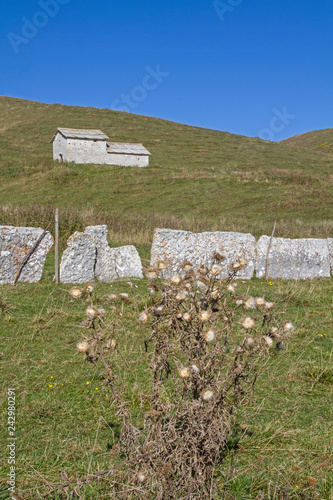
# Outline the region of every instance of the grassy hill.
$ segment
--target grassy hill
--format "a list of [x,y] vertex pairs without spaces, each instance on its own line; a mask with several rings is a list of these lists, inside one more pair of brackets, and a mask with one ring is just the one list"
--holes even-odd
[[333,154],[333,128],[313,131],[292,137],[280,142],[280,144],[288,145],[313,151],[317,151],[327,153],[331,155]]
[[[283,143],[278,144],[121,112],[43,104],[0,96],[0,223],[46,225],[54,216],[54,207],[60,207],[62,245],[68,235],[90,223],[109,223],[112,243],[136,243],[142,259],[149,258],[152,230],[156,226],[198,230],[212,229],[250,231],[256,235],[270,232],[276,218],[278,236],[332,236],[333,162],[327,153],[302,149]],[[17,453],[16,469],[17,491],[27,500],[42,498],[48,500],[109,498],[114,481],[113,474],[86,481],[90,475],[117,465],[120,422],[109,387],[103,384],[98,370],[94,371],[75,349],[77,342],[84,338],[83,322],[87,301],[105,309],[107,330],[116,334],[117,350],[113,353],[121,367],[121,380],[133,382],[138,379],[148,393],[150,389],[137,310],[144,311],[153,301],[146,279],[138,280],[134,288],[125,280],[109,284],[97,282],[91,299],[71,300],[70,285],[53,283],[54,255],[49,252],[42,280],[36,284],[3,285],[0,289],[0,373],[3,415],[7,417],[8,387],[16,389]],[[248,282],[239,282],[238,293],[275,301],[277,322],[291,320],[297,326],[284,350],[272,349],[264,371],[258,380],[251,405],[240,409],[222,461],[216,464],[217,500],[333,500],[332,450],[332,389],[333,377],[332,310],[333,280],[267,281],[255,278]],[[141,141],[152,153],[150,166],[144,169],[90,165],[61,165],[52,161],[51,139],[57,126],[101,128],[113,141]],[[0,498],[8,498],[5,493],[8,476],[8,449],[3,446],[0,463]],[[134,388],[124,385],[131,413],[140,415],[141,403]],[[129,293],[129,302],[108,301],[109,293]],[[257,316],[258,311],[234,310],[234,314]],[[7,442],[9,429],[2,425],[1,440]],[[69,487],[68,493],[54,491],[60,483]],[[74,486],[80,490],[79,496],[74,495]],[[131,493],[124,498],[138,498]]]
[[[270,143],[257,139],[183,125],[159,119],[110,110],[45,104],[0,96],[0,194],[1,198],[0,223],[45,223],[56,205],[61,209],[63,223],[79,228],[80,224],[107,222],[113,227],[112,239],[119,241],[149,242],[154,225],[193,230],[240,230],[258,235],[270,233],[274,219],[278,219],[276,235],[299,237],[332,236],[333,161],[329,155],[316,151],[300,150],[283,143]],[[152,154],[149,168],[140,169],[111,166],[78,165],[53,162],[51,140],[57,126],[100,129],[113,141],[142,142]]]

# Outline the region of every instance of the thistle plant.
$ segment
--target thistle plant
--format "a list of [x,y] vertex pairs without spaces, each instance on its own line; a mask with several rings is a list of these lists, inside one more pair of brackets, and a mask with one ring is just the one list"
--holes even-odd
[[[97,367],[104,382],[110,389],[121,425],[121,432],[118,445],[120,457],[124,459],[124,469],[111,469],[114,475],[113,492],[115,498],[180,499],[212,499],[217,491],[214,472],[222,458],[234,428],[237,408],[246,406],[250,400],[256,381],[274,347],[284,348],[286,338],[295,330],[290,320],[279,326],[274,314],[275,304],[263,298],[237,294],[236,274],[247,265],[242,259],[230,267],[229,277],[224,280],[219,279],[221,255],[215,254],[212,267],[200,266],[195,268],[187,261],[170,280],[162,278],[166,265],[162,262],[146,271],[150,293],[149,303],[140,311],[133,284],[131,288],[133,295],[122,294],[109,296],[113,313],[112,323],[105,324],[105,310],[89,305],[86,310],[86,336],[77,345],[78,351]],[[115,339],[120,317],[124,314],[124,305],[130,302],[135,304],[139,329],[142,333],[147,366],[149,371],[149,387],[144,390],[135,382],[138,397],[141,426],[135,425],[127,402],[124,398],[124,382],[119,375],[119,361],[130,369],[121,353],[121,345]],[[117,313],[117,298],[122,301]]]

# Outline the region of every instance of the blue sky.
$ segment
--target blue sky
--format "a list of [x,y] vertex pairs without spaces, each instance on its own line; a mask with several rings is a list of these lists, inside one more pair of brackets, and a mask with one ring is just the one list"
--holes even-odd
[[44,102],[115,109],[162,118],[182,123],[277,141],[306,131],[332,127],[333,81],[332,51],[333,47],[333,0],[212,0],[168,1],[134,0],[14,0],[0,3],[0,58],[2,66],[0,94]]

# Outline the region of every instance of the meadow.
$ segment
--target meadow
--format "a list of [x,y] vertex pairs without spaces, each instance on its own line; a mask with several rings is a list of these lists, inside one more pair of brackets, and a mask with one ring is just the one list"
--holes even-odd
[[[1,372],[2,412],[6,415],[7,387],[14,387],[16,392],[17,450],[17,488],[25,500],[41,498],[36,491],[48,499],[67,498],[53,493],[49,495],[50,487],[68,476],[73,483],[117,462],[117,444],[120,422],[116,415],[109,388],[102,384],[99,376],[76,350],[76,345],[83,337],[82,325],[87,304],[84,300],[74,301],[69,293],[71,286],[52,283],[53,261],[50,255],[42,281],[38,284],[3,285],[0,292]],[[265,281],[254,279],[249,282],[241,282],[239,293],[249,291],[253,295],[276,301],[276,309],[280,320],[291,319],[297,328],[285,350],[272,352],[263,373],[258,380],[250,406],[243,411],[240,407],[227,452],[218,467],[219,498],[234,499],[331,499],[333,494],[332,429],[333,416],[332,397],[333,372],[332,367],[332,304],[333,291],[331,279],[299,282]],[[148,384],[143,346],[133,301],[123,305],[118,299],[114,306],[123,310],[122,330],[117,339],[122,354],[143,384]],[[96,284],[92,301],[96,306],[105,308],[109,318],[113,312],[107,297],[111,293],[130,293],[129,283],[125,281],[111,284]],[[87,484],[77,499],[110,498],[111,475]],[[145,278],[136,283],[140,311],[151,301]],[[7,447],[2,447],[1,479],[5,485],[7,470]],[[138,402],[129,388],[127,396],[133,412]],[[2,425],[2,442],[6,443],[7,427]],[[124,365],[124,378],[132,378]],[[148,250],[139,248],[142,257]]]
[[[277,218],[276,237],[332,237],[333,159],[327,148],[324,152],[299,144],[277,144],[120,112],[42,104],[1,97],[0,102],[0,195],[0,224],[45,226],[53,219],[55,206],[60,208],[61,251],[71,233],[90,224],[108,224],[110,245],[135,244],[145,266],[149,265],[151,241],[154,226],[197,231],[213,230],[250,232],[256,236],[270,233]],[[109,388],[102,384],[100,376],[75,348],[85,333],[82,327],[87,301],[73,299],[69,293],[72,286],[54,283],[54,255],[52,250],[47,259],[42,280],[37,284],[2,285],[0,289],[0,353],[2,426],[0,442],[7,443],[7,388],[14,387],[16,395],[16,468],[17,490],[24,500],[63,500],[67,495],[57,492],[56,484],[69,482],[72,488],[81,480],[80,500],[110,498],[111,474],[85,482],[85,478],[118,463],[118,444],[120,425]],[[228,447],[216,470],[218,489],[217,499],[238,500],[333,500],[332,421],[333,285],[331,279],[296,281],[254,280],[239,283],[239,293],[248,293],[276,302],[276,312],[280,320],[291,320],[296,328],[284,351],[272,350],[263,372],[257,382],[250,405],[239,409]],[[102,129],[113,141],[142,142],[152,154],[150,167],[145,169],[55,164],[52,160],[51,138],[58,126]],[[128,280],[108,284],[96,283],[91,301],[106,310],[106,319],[112,321],[115,306],[121,313],[122,328],[117,339],[124,361],[123,378],[130,383],[123,388],[132,412],[136,414],[138,402],[130,386],[132,371],[145,387],[149,384],[135,302],[107,301],[108,294],[131,293]],[[146,279],[135,281],[139,310],[144,310],[151,301]],[[1,446],[0,498],[8,498],[5,488],[8,471],[8,449]]]

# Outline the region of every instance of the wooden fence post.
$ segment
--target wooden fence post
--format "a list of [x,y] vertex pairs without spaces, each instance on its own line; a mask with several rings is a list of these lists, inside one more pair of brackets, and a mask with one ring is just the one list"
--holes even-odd
[[271,248],[272,242],[274,236],[276,225],[276,219],[275,219],[273,228],[272,233],[270,238],[268,247],[266,257],[265,275],[265,279],[267,280],[268,279],[269,263],[269,256]]
[[60,209],[56,208],[55,213],[55,282],[59,284],[59,210]]

